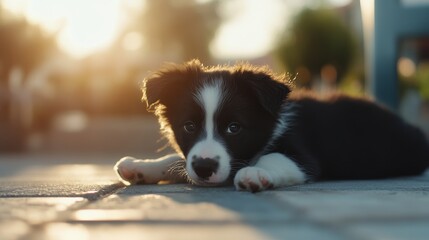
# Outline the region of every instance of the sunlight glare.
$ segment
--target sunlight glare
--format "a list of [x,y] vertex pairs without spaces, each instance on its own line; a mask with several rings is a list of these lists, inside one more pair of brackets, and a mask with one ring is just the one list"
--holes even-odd
[[25,15],[29,21],[40,25],[49,32],[58,33],[57,39],[60,47],[73,56],[80,58],[84,57],[94,52],[108,47],[114,40],[120,30],[123,19],[121,13],[121,0],[93,0],[89,1],[83,0],[71,0],[67,1],[47,0],[5,0],[3,4],[6,9],[16,13]]
[[128,32],[124,37],[122,41],[122,46],[125,50],[130,51],[135,51],[141,49],[141,48],[143,44],[143,38],[141,33],[137,32]]
[[86,115],[80,111],[70,111],[62,113],[58,117],[57,115],[53,121],[53,129],[64,132],[77,132],[82,131],[87,127],[88,123],[88,119]]
[[135,220],[135,221],[144,219],[145,215],[144,215],[143,211],[136,209],[84,209],[76,211],[73,215],[73,219],[80,221],[123,221],[125,220],[130,221]]
[[246,1],[231,2],[231,5],[226,7],[223,11],[229,11],[228,16],[231,15],[230,19],[219,28],[218,33],[210,47],[211,53],[218,58],[247,58],[258,57],[267,53],[273,46],[278,33],[285,27],[288,14],[292,14],[284,6],[283,1],[270,1],[270,5],[263,1],[256,0]]
[[64,223],[51,223],[53,224],[48,224],[46,227],[46,235],[47,239],[51,239],[76,240],[74,239],[85,240],[90,239],[90,235],[88,230],[84,225],[80,224],[79,225],[73,224],[75,225]]

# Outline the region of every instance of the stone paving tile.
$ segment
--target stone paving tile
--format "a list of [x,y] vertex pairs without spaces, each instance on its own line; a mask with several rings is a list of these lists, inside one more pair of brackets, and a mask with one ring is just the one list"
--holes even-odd
[[72,197],[60,198],[56,197],[26,198],[19,197],[21,198],[0,198],[0,239],[4,240],[13,239],[26,239],[26,235],[31,233],[35,227],[46,222],[55,221],[61,218],[65,212],[71,209],[80,207],[88,202],[85,198]]
[[30,225],[23,221],[12,219],[0,219],[0,236],[2,240],[9,240],[24,239],[24,236],[30,234],[31,229]]
[[214,187],[205,187],[197,186],[190,184],[152,184],[150,185],[132,185],[125,188],[118,192],[118,194],[123,195],[138,195],[154,193],[154,194],[163,193],[190,193],[188,194],[210,192],[214,193],[221,192],[229,192],[234,191],[234,186]]
[[429,239],[429,220],[423,221],[419,221],[409,220],[411,221],[387,222],[372,222],[356,224],[346,227],[348,231],[363,239],[374,240],[386,239],[397,240],[425,240]]
[[118,184],[116,185],[112,182],[93,183],[83,182],[66,182],[68,181],[48,182],[39,181],[31,182],[22,181],[17,182],[7,181],[0,181],[0,198],[21,197],[84,197],[90,199],[95,199],[100,196],[108,193],[122,186]]
[[32,162],[27,165],[18,163],[17,164],[11,163],[0,162],[0,167],[8,170],[14,173],[10,175],[2,174],[0,180],[0,197],[85,197],[90,199],[94,199],[113,190],[122,186],[120,183],[119,185],[111,165],[73,164],[51,165],[43,162],[36,166]]
[[63,213],[69,209],[78,207],[82,206],[88,202],[86,199],[79,197],[68,197],[64,198],[52,197],[43,197],[39,198],[38,197],[34,198],[0,198],[0,219],[5,220],[20,220],[26,222],[30,224],[37,224],[58,219],[61,215]]
[[279,201],[278,205],[287,205],[296,209],[303,217],[323,222],[338,223],[374,220],[411,219],[424,219],[429,220],[429,192],[405,191],[312,191],[297,192],[295,191],[274,191],[263,193],[264,197],[273,201]]
[[164,195],[150,194],[149,195],[126,197],[111,196],[107,198],[89,205],[73,214],[73,218],[76,220],[93,221],[94,219],[98,221],[109,220],[109,216],[114,216],[114,220],[120,220],[124,221],[135,220],[141,220],[145,222],[182,222],[195,222],[206,221],[210,222],[233,221],[240,221],[240,216],[234,212],[212,203],[204,202],[195,202],[191,204],[182,203]]
[[287,191],[326,191],[333,190],[337,191],[348,190],[361,191],[380,190],[403,191],[429,191],[429,174],[414,177],[377,180],[365,180],[343,181],[335,181],[317,182],[283,188],[278,190]]
[[[207,221],[211,222],[216,221],[272,221],[282,221],[289,220],[292,215],[285,210],[279,210],[276,206],[268,204],[261,199],[252,194],[244,192],[211,190],[206,188],[205,192],[192,193],[175,193],[158,191],[158,194],[151,193],[132,196],[128,195],[122,195],[120,191],[117,195],[113,195],[99,201],[87,205],[84,210],[77,211],[73,216],[73,219],[80,220],[79,216],[91,216],[91,212],[95,218],[100,220],[100,215],[108,216],[119,212],[113,210],[120,210],[124,212],[122,221],[133,220],[142,220],[148,222],[168,222],[177,221],[194,222]],[[178,188],[184,187],[179,185]],[[84,220],[92,220],[88,218]],[[117,216],[114,218],[121,218]]]
[[116,176],[114,173],[112,165],[79,164],[50,164],[46,162],[34,165],[30,163],[26,165],[20,164],[0,162],[0,167],[3,172],[12,172],[13,174],[9,175],[6,173],[0,175],[2,180],[17,181],[76,181],[99,182],[109,182],[118,181]]
[[317,228],[309,225],[293,224],[288,225],[280,224],[268,226],[257,226],[240,223],[230,224],[182,224],[178,223],[172,224],[152,224],[118,223],[113,224],[105,223],[97,223],[89,224],[75,223],[71,224],[67,223],[51,223],[37,233],[33,233],[26,239],[44,239],[48,240],[67,239],[78,239],[82,240],[93,239],[113,240],[122,239],[142,239],[159,240],[163,239],[168,240],[172,239],[179,240],[190,240],[194,239],[215,240],[223,239],[227,240],[232,239],[261,240],[270,239],[292,239],[296,240],[305,239],[330,240],[345,239],[332,232]]
[[72,231],[82,232],[83,239],[116,239],[125,235],[129,238],[146,239],[286,239],[344,239],[343,235],[321,226],[315,226],[310,223],[295,220],[294,212],[267,201],[259,195],[246,192],[237,192],[232,187],[212,188],[201,188],[183,184],[176,185],[147,185],[132,186],[125,188],[113,195],[87,205],[82,208],[71,213],[66,222],[59,225],[51,224],[41,233],[44,239],[56,239],[55,229],[60,228],[57,232]]

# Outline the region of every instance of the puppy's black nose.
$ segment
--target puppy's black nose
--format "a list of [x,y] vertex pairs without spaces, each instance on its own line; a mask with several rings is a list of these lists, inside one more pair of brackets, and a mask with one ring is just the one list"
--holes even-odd
[[195,158],[192,163],[192,167],[197,175],[201,178],[204,179],[208,179],[212,174],[216,172],[219,164],[218,161],[215,160],[210,158]]

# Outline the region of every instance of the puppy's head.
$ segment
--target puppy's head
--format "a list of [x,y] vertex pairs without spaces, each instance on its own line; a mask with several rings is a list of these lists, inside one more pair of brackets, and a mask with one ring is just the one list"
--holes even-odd
[[143,100],[147,102],[148,110],[153,111],[159,118],[162,130],[179,153],[183,154],[186,161],[186,169],[188,176],[193,182],[203,185],[216,185],[224,183],[234,175],[236,171],[245,166],[265,147],[269,140],[276,122],[280,108],[284,102],[290,90],[285,84],[281,83],[284,79],[273,75],[268,69],[242,64],[229,67],[225,65],[206,69],[199,61],[195,60],[181,65],[171,65],[153,74],[144,81],[143,94]]

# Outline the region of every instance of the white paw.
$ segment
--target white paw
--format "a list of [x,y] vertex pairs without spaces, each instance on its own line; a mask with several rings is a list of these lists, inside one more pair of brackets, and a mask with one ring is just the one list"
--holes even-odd
[[125,157],[121,159],[115,164],[114,169],[119,178],[124,184],[128,185],[132,184],[145,183],[145,177],[139,166],[142,163],[138,164],[138,160],[132,157]]
[[243,190],[252,192],[256,192],[261,191],[274,187],[272,178],[269,173],[265,170],[261,168],[255,167],[246,167],[239,170],[236,175],[234,179],[234,184],[237,190]]

